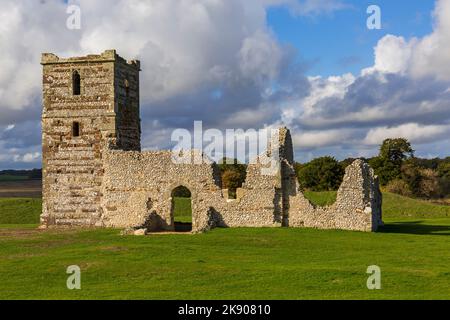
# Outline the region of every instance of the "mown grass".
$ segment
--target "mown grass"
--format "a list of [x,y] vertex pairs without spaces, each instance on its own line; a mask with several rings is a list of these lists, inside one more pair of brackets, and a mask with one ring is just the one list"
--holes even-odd
[[192,222],[192,213],[191,202],[191,198],[184,198],[176,197],[173,199],[174,203],[174,218],[175,222],[185,223],[189,223]]
[[396,218],[420,218],[443,217],[450,217],[450,205],[438,205],[428,201],[413,199],[394,194],[389,193],[385,193],[383,196],[383,215],[387,218],[391,219]]
[[[0,229],[0,299],[232,299],[450,299],[449,248],[450,220],[442,220],[414,221],[388,225],[386,230],[379,233],[368,233],[303,229],[216,229],[206,234],[194,235],[157,235],[145,237],[119,236],[119,230],[87,230],[49,231],[41,232],[28,228]],[[70,291],[66,289],[66,268],[71,265],[79,265],[82,271],[82,291]],[[367,268],[371,265],[379,265],[382,271],[382,290],[371,291],[366,288]]]
[[[120,230],[56,230],[38,231],[35,225],[20,225],[18,221],[28,223],[41,211],[38,205],[30,205],[30,212],[18,209],[17,220],[6,220],[3,208],[4,202],[0,202],[0,224],[10,221],[19,225],[0,225],[0,299],[450,299],[450,218],[446,216],[446,211],[432,204],[414,203],[388,195],[385,199],[386,210],[397,208],[400,218],[395,219],[396,212],[384,214],[389,216],[387,225],[377,233],[285,228],[257,228],[215,229],[205,234],[191,235],[155,235],[144,237],[120,236]],[[80,265],[82,273],[82,290],[71,291],[66,288],[66,268],[71,265]],[[367,268],[371,265],[379,265],[382,273],[382,290],[367,290]],[[187,201],[179,200],[180,213],[179,217],[185,217]],[[413,210],[417,217],[408,216],[408,210]]]
[[39,219],[42,209],[42,199],[20,198],[0,198],[0,224],[35,224],[39,223]]

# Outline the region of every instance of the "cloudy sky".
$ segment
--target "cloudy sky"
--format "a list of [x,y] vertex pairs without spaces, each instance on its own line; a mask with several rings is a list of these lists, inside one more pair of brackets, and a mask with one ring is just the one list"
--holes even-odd
[[[424,157],[449,156],[450,138],[450,0],[423,1],[395,0],[207,0],[90,0],[68,1],[81,7],[81,30],[69,30],[66,26],[68,2],[61,0],[0,0],[0,169],[40,167],[41,52],[53,52],[63,57],[100,52],[114,47],[125,58],[142,60],[141,87],[141,108],[143,124],[143,145],[144,149],[171,148],[170,136],[175,128],[192,128],[194,120],[202,120],[206,128],[241,129],[288,125],[293,133],[297,161],[306,161],[318,156],[330,154],[339,159],[375,155],[382,140],[389,137],[406,137],[413,143],[418,155]],[[367,7],[375,3],[382,9],[382,30],[369,30],[366,25]]]

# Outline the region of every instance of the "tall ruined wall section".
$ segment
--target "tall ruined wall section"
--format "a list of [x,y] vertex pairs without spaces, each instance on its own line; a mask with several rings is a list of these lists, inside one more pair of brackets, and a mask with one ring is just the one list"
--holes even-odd
[[292,227],[309,227],[321,229],[336,229],[362,231],[370,232],[378,230],[378,227],[383,225],[381,213],[382,198],[378,183],[378,179],[374,174],[373,169],[368,164],[361,160],[356,160],[354,163],[347,167],[343,182],[338,191],[336,201],[333,205],[326,207],[315,206],[308,200],[300,190],[297,183],[292,183],[298,191],[290,190],[289,202],[290,202],[288,225]]
[[115,102],[116,120],[117,149],[132,151],[141,151],[141,141],[140,106],[139,101],[140,89],[139,78],[140,62],[127,63],[124,59],[118,57],[115,64],[114,69]]
[[[117,96],[121,95],[115,83],[115,76],[121,68],[133,69],[135,74],[139,72],[139,63],[127,63],[112,50],[99,55],[62,59],[52,54],[42,54],[43,74],[43,112],[42,116],[43,164],[43,212],[41,219],[41,226],[93,226],[97,224],[103,212],[101,204],[104,169],[103,164],[103,151],[106,146],[127,145],[137,146],[140,142],[135,136],[133,143],[122,143],[120,134],[121,124],[116,121],[119,107]],[[79,77],[79,92],[76,93],[74,77],[75,72]],[[137,90],[136,82],[131,81],[133,96]]]
[[379,226],[383,225],[381,213],[382,197],[379,187],[378,179],[368,164],[361,160],[357,160],[347,167],[343,181],[337,193],[337,200],[333,205],[326,207],[315,206],[305,197],[299,185],[294,167],[292,142],[290,131],[286,128],[281,128],[279,132],[280,179],[282,187],[282,220],[283,226],[296,227],[309,227],[323,229],[335,229],[365,231],[376,231]]

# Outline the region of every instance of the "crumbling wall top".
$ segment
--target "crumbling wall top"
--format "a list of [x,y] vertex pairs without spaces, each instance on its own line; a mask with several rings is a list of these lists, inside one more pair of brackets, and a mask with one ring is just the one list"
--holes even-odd
[[120,62],[125,63],[136,68],[140,71],[140,60],[134,60],[128,61],[123,58],[117,54],[116,50],[107,50],[102,53],[98,55],[91,54],[86,56],[75,57],[67,58],[62,58],[52,53],[42,53],[41,64],[43,65],[72,63],[100,62]]

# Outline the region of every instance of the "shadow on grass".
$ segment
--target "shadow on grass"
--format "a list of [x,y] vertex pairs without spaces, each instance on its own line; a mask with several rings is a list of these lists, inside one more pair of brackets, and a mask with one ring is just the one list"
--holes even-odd
[[379,229],[379,233],[393,233],[402,234],[425,235],[446,236],[450,236],[450,226],[434,225],[425,224],[424,225],[425,221],[410,221],[404,222],[388,223],[384,226]]

